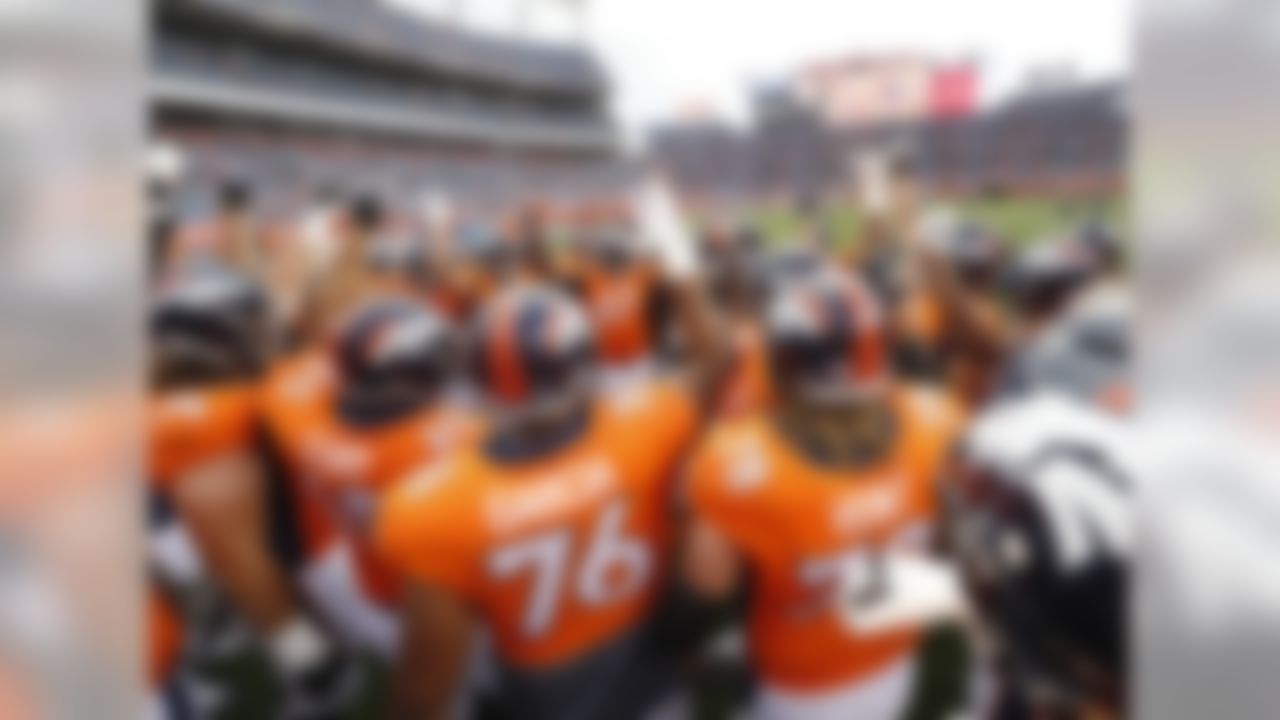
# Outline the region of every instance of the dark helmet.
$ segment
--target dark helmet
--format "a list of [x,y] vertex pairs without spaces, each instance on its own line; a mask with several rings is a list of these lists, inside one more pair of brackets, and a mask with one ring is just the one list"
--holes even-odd
[[470,223],[460,226],[455,235],[455,249],[458,256],[462,261],[470,263],[494,274],[503,274],[513,265],[517,258],[514,247],[496,228],[480,223]]
[[595,346],[590,324],[582,308],[566,294],[547,286],[522,286],[507,291],[495,298],[483,309],[477,324],[473,366],[477,372],[479,386],[496,404],[508,408],[529,407],[575,395],[587,389],[595,368]]
[[975,221],[968,220],[960,222],[950,230],[942,241],[941,253],[962,280],[970,284],[980,284],[996,279],[999,270],[1004,258],[1004,247],[999,237],[987,227]]
[[1099,269],[1105,271],[1109,271],[1116,268],[1122,261],[1123,253],[1122,241],[1118,234],[1101,218],[1093,217],[1084,222],[1076,233],[1076,240],[1093,259]]
[[332,350],[340,381],[339,405],[344,417],[359,422],[377,422],[391,420],[418,409],[438,397],[449,381],[455,364],[455,348],[451,328],[444,318],[423,305],[406,300],[391,298],[372,301],[358,308],[341,324],[333,343]]
[[1051,316],[1064,307],[1076,293],[1095,276],[1097,266],[1092,257],[1077,243],[1068,238],[1055,238],[1043,241],[1025,250],[1014,259],[1008,271],[1007,280],[1010,297],[1017,308],[1023,313],[1031,317]]
[[162,282],[155,292],[151,304],[150,328],[153,359],[163,383],[207,383],[251,378],[261,370],[265,353],[268,307],[265,296],[257,284],[246,275],[211,260],[201,259],[179,268]]
[[817,275],[824,269],[831,269],[831,264],[819,251],[805,247],[792,245],[763,253],[756,258],[752,273],[754,286],[761,297],[766,297],[796,282],[803,282]]
[[1082,703],[1123,706],[1126,659],[1126,612],[1132,539],[1132,505],[1136,467],[1131,455],[1133,444],[1123,420],[1094,406],[1060,394],[1040,393],[998,404],[978,418],[959,450],[952,477],[943,485],[944,527],[972,602],[1010,675],[1011,684],[1035,703],[1067,710]]
[[425,273],[428,263],[428,256],[425,244],[420,237],[404,234],[378,236],[370,244],[365,255],[370,268],[377,272],[401,275],[413,278],[421,277]]
[[620,228],[600,230],[592,235],[588,242],[588,249],[592,258],[606,269],[617,270],[627,267],[639,259],[640,255],[635,236]]
[[860,281],[850,274],[831,268],[815,273],[806,281],[786,284],[773,295],[766,308],[765,327],[772,374],[779,389],[813,401],[839,400],[860,396],[883,385],[889,370],[881,311],[870,290]]
[[1114,410],[1125,410],[1128,405],[1130,385],[1130,334],[1133,330],[1131,296],[1121,287],[1101,287],[1082,296],[1059,318],[1022,351],[1012,364],[1002,393],[1018,395],[1047,390],[1069,394],[1087,402],[1100,402]]

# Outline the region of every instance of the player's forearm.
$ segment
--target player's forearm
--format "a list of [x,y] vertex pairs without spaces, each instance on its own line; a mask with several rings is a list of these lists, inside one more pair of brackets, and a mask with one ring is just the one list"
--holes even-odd
[[283,569],[271,554],[261,502],[261,488],[248,459],[232,459],[217,467],[205,469],[185,479],[177,486],[176,499],[183,517],[192,531],[199,550],[214,577],[253,626],[266,634],[283,625],[298,613],[297,603]]
[[924,278],[940,298],[944,316],[944,325],[948,330],[953,346],[965,354],[983,361],[993,361],[1003,356],[1005,342],[983,319],[972,299],[963,289],[953,271],[937,256],[921,250],[916,259],[921,265]]
[[682,536],[679,567],[682,587],[691,597],[695,597],[707,604],[722,604],[732,602],[736,597],[743,583],[743,560],[727,538],[709,523],[695,515],[688,520]]
[[471,621],[468,608],[462,601],[445,591],[424,586],[411,586],[405,591],[402,613],[402,641],[391,716],[397,720],[445,720],[450,716],[457,689],[462,684],[466,663],[471,647],[470,637]]
[[[224,543],[220,537],[203,544],[209,547],[207,553],[215,577],[250,623],[261,632],[270,633],[285,625],[292,618],[300,614],[300,608],[288,582],[278,565],[269,555],[265,545],[265,538],[248,538],[241,536]],[[238,534],[232,531],[220,535]]]
[[648,242],[669,283],[678,325],[691,357],[694,380],[703,408],[710,408],[716,399],[717,387],[728,365],[728,349],[702,276],[695,240],[671,190],[663,180],[652,176],[639,188],[633,200],[640,231]]
[[692,277],[672,281],[671,290],[678,326],[689,353],[691,377],[702,409],[710,408],[720,395],[732,361],[727,334],[723,323],[712,305],[704,283]]

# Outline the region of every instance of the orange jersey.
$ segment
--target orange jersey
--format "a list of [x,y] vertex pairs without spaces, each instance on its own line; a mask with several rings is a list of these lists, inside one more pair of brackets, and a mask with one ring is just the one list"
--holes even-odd
[[697,454],[692,469],[690,496],[695,512],[731,542],[753,570],[748,635],[755,666],[767,682],[786,689],[818,692],[856,681],[903,657],[917,643],[914,631],[868,638],[854,637],[845,630],[836,615],[834,594],[844,568],[878,547],[922,542],[935,513],[933,483],[957,425],[956,411],[939,396],[904,390],[894,396],[899,434],[887,456],[873,466],[851,471],[823,468],[800,454],[763,415],[729,422],[715,430]]
[[147,655],[147,678],[150,688],[159,688],[165,685],[178,663],[182,647],[184,634],[180,618],[167,600],[153,587],[147,592],[146,629],[148,642]]
[[584,301],[593,323],[601,357],[607,363],[624,363],[636,360],[648,354],[655,346],[652,312],[654,296],[657,289],[657,277],[649,265],[642,263],[618,272],[613,272],[588,264],[580,273]]
[[728,378],[719,408],[720,414],[725,417],[739,417],[763,411],[771,404],[773,393],[772,381],[763,332],[757,323],[741,322],[735,327],[734,340],[734,365]]
[[934,294],[921,291],[910,292],[902,301],[898,311],[898,324],[905,339],[925,347],[937,350],[943,344],[945,331],[944,312],[939,300]]
[[262,413],[278,475],[276,480],[285,493],[287,507],[280,509],[291,514],[287,521],[295,524],[304,555],[315,556],[336,538],[336,527],[331,518],[305,484],[302,475],[304,448],[313,431],[325,421],[325,409],[331,405],[337,382],[336,373],[326,352],[312,349],[284,359],[270,372],[263,385],[261,396]]
[[[150,441],[149,476],[154,497],[164,498],[184,475],[218,459],[254,449],[257,437],[257,410],[256,393],[252,385],[243,382],[208,388],[196,388],[162,393],[150,400],[148,415],[148,434]],[[183,634],[181,620],[164,597],[153,587],[148,590],[146,614],[148,682],[152,688],[158,688],[166,682],[178,662]]]
[[687,395],[668,385],[650,384],[618,392],[599,401],[581,438],[547,458],[505,465],[478,448],[414,476],[388,494],[381,509],[376,529],[378,548],[395,568],[420,582],[447,589],[467,599],[488,624],[504,661],[517,668],[540,669],[567,663],[634,629],[648,615],[662,576],[662,564],[671,534],[670,497],[673,470],[695,430],[695,412]]
[[394,482],[417,468],[428,466],[468,447],[478,438],[480,426],[475,416],[453,407],[433,407],[384,427],[361,429],[344,423],[331,402],[311,421],[301,425],[295,462],[306,488],[330,514],[333,520],[348,529],[362,586],[368,597],[388,605],[395,598],[399,583],[370,550],[367,537],[377,499]]
[[206,462],[253,447],[256,437],[258,410],[256,393],[252,384],[236,383],[221,386],[163,393],[151,401],[149,416],[151,445],[150,476],[159,489],[166,490],[183,474]]

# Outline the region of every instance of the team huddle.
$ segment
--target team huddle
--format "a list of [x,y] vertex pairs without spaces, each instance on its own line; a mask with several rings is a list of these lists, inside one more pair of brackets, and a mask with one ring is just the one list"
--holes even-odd
[[[1019,251],[973,221],[921,222],[916,212],[878,218],[853,254],[811,237],[770,245],[748,226],[691,228],[662,184],[650,181],[629,201],[587,214],[555,243],[532,222],[506,228],[460,223],[392,231],[381,207],[364,197],[274,244],[328,247],[326,263],[266,262],[264,240],[230,233],[174,251],[175,227],[161,228],[151,307],[151,677],[158,711],[174,718],[203,715],[180,681],[191,659],[240,631],[266,661],[281,717],[512,718],[583,720],[706,717],[793,719],[1120,717],[1125,713],[1125,614],[1133,466],[1125,456],[1128,316],[1118,239],[1092,224]],[[956,640],[969,657],[946,692],[929,691],[923,656],[938,638]],[[708,701],[706,687],[714,669],[728,669],[733,691]]]

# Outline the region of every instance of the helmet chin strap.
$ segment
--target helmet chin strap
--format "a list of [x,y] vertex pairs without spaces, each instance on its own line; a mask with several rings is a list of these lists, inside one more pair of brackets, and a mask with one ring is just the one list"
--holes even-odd
[[155,386],[168,387],[192,384],[203,384],[251,377],[255,369],[250,361],[240,353],[208,343],[196,342],[181,338],[170,338],[157,342],[153,372]]
[[819,403],[800,398],[784,403],[778,412],[778,422],[783,431],[802,452],[818,463],[833,465],[861,465],[878,459],[890,448],[895,428],[892,414],[879,394],[861,394],[855,399],[839,402],[826,397]]
[[515,459],[532,457],[555,450],[578,436],[589,418],[593,395],[590,391],[590,383],[585,383],[585,387],[576,387],[569,391],[550,394],[520,407],[495,407],[495,431],[490,448],[497,456]]
[[796,393],[802,403],[808,406],[825,410],[839,410],[882,401],[887,389],[887,382],[883,377],[878,379],[855,382],[839,381],[835,382],[825,381],[807,382],[801,378],[796,385]]
[[411,391],[406,392],[404,387],[398,387],[395,392],[390,389],[375,393],[362,393],[353,389],[340,393],[338,400],[340,414],[344,421],[357,426],[376,426],[394,422],[428,405],[439,394],[435,392]]

